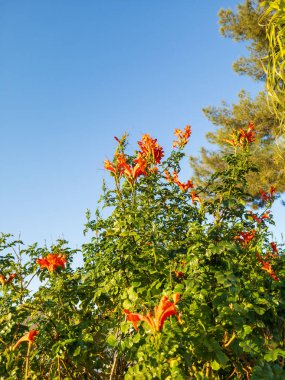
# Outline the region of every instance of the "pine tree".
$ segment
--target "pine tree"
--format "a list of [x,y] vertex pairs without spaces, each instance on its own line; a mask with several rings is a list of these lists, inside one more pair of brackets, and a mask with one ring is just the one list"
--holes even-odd
[[266,88],[271,106],[278,120],[280,120],[281,128],[281,133],[284,134],[285,130],[285,70],[284,63],[285,41],[285,5],[283,0],[277,0],[269,1],[267,0],[262,3],[263,9],[263,13],[260,21],[266,26],[266,34],[269,46],[268,47],[267,64],[264,68],[267,75],[266,84]]
[[[232,129],[246,128],[249,122],[255,123],[255,136],[257,141],[253,155],[254,163],[259,171],[250,177],[247,189],[249,193],[258,199],[260,188],[268,189],[272,185],[276,187],[278,192],[285,192],[285,167],[284,162],[285,150],[284,135],[280,135],[280,124],[268,102],[267,95],[264,89],[253,99],[244,91],[240,91],[238,103],[230,105],[223,102],[221,107],[208,107],[203,110],[207,118],[217,127],[217,131],[206,134],[208,141],[218,147],[214,152],[202,148],[200,157],[191,157],[190,164],[194,171],[193,181],[197,184],[202,185],[213,171],[218,167],[223,167],[222,158],[232,147],[225,141],[229,136]],[[219,20],[221,27],[220,31],[223,36],[234,40],[248,43],[249,56],[238,59],[233,65],[233,69],[240,75],[249,75],[253,80],[266,82],[266,75],[264,69],[267,63],[265,58],[268,54],[268,42],[265,25],[260,23],[262,9],[257,0],[247,0],[242,4],[238,5],[236,13],[229,9],[222,9],[219,14]]]

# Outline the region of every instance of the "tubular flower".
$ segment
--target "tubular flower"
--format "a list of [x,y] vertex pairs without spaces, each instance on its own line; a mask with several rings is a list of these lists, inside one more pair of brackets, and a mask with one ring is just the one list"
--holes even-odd
[[262,200],[265,202],[272,200],[276,191],[276,188],[273,186],[271,186],[269,192],[270,193],[266,193],[263,189],[260,189],[260,192]]
[[223,139],[222,141],[226,142],[231,145],[235,147],[239,145],[239,142],[238,144],[237,139],[235,134],[234,132],[229,135],[233,138],[231,139]]
[[254,134],[255,136],[254,128],[254,124],[249,122],[247,131],[241,128],[238,130],[239,134],[238,135],[238,141],[240,145],[244,145],[246,143],[250,143],[255,141],[255,139]]
[[190,188],[193,188],[194,186],[192,182],[193,181],[188,180],[187,182],[183,183],[178,180],[178,175],[176,171],[174,171],[172,176],[168,173],[170,172],[165,171],[165,178],[170,182],[172,182],[176,184],[182,191],[186,191]]
[[115,174],[116,174],[116,169],[112,162],[108,161],[110,160],[105,160],[104,163],[104,168],[109,171],[110,171]]
[[116,175],[117,173],[120,175],[122,175],[124,171],[125,166],[127,165],[125,156],[121,153],[120,153],[116,155],[116,158],[114,163],[113,163],[108,160],[105,160],[104,163],[104,168],[109,171]]
[[193,205],[196,201],[201,204],[201,200],[200,198],[195,191],[192,191],[191,194],[192,203]]
[[47,268],[49,272],[53,272],[55,270],[60,266],[65,269],[65,265],[67,261],[66,258],[66,256],[62,254],[58,254],[54,253],[54,254],[51,253],[46,256],[40,259],[37,259],[36,262],[40,265],[40,269],[42,269]]
[[6,281],[6,277],[4,275],[0,275],[0,282],[2,285],[3,288],[5,285],[10,283],[17,275],[14,273],[15,274],[10,274],[7,280]]
[[254,229],[250,232],[240,232],[239,235],[235,236],[234,238],[240,242],[241,244],[245,246],[248,245],[255,236],[255,232],[256,232]]
[[128,321],[132,322],[135,329],[137,332],[138,328],[137,324],[141,319],[142,321],[142,315],[140,314],[135,313],[131,313],[129,310],[125,309],[123,309],[123,313],[126,314],[127,318]]
[[262,259],[261,255],[257,254],[256,255],[256,256],[258,260],[262,265],[262,269],[266,271],[272,279],[276,281],[280,281],[279,277],[276,274],[273,270],[269,262]]
[[224,141],[235,147],[238,146],[242,147],[243,146],[246,144],[251,143],[255,141],[255,136],[254,138],[255,132],[253,131],[254,129],[254,125],[253,123],[249,123],[248,125],[248,129],[247,130],[241,129],[243,128],[238,129],[238,132],[232,132],[231,135],[232,139],[223,139],[223,141]]
[[139,156],[140,155],[142,156],[144,160],[149,161],[152,163],[158,164],[162,161],[161,160],[164,155],[163,148],[157,143],[157,139],[155,139],[151,138],[149,134],[144,134],[141,141],[137,141],[140,148]]
[[272,252],[274,253],[268,252],[267,253],[267,254],[265,258],[268,259],[269,257],[274,258],[272,259],[278,258],[278,253],[277,244],[273,242],[271,242],[270,245],[272,249]]
[[278,254],[277,244],[275,242],[271,242],[270,245],[274,254]]
[[184,272],[175,270],[174,272],[176,277],[177,278],[181,278],[185,277],[185,273]]
[[19,339],[13,347],[13,350],[17,349],[18,346],[23,342],[29,342],[29,344],[32,344],[34,342],[35,336],[37,336],[39,333],[40,332],[36,330],[32,330],[27,333],[21,338]]
[[122,165],[123,169],[123,173],[127,178],[129,180],[132,182],[136,180],[140,175],[146,175],[146,167],[147,165],[145,160],[140,155],[133,161],[135,161],[135,165],[132,167],[128,164],[126,163]]
[[269,215],[270,211],[267,212],[260,217],[260,218],[255,215],[252,211],[250,211],[250,215],[256,222],[260,224],[265,219],[269,219],[270,215],[270,213]]
[[191,134],[191,128],[188,124],[183,131],[179,129],[175,129],[174,134],[175,135],[179,138],[173,142],[173,148],[177,147],[182,148],[187,144]]
[[276,281],[280,281],[279,277],[276,274],[271,267],[270,263],[268,262],[262,262],[262,269],[266,271],[272,279]]
[[138,330],[137,322],[142,321],[147,323],[151,329],[153,333],[162,331],[163,326],[166,318],[172,315],[175,315],[180,323],[181,323],[180,317],[179,317],[175,306],[178,302],[180,298],[180,294],[177,293],[173,295],[173,302],[171,302],[167,296],[163,296],[160,301],[159,305],[154,308],[154,316],[149,310],[145,315],[136,313],[132,313],[128,310],[124,309],[123,311],[127,316],[127,320],[133,323],[134,329]]

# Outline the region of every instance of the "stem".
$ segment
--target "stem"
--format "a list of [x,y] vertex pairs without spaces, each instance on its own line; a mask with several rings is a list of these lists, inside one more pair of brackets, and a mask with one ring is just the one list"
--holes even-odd
[[29,361],[30,353],[32,342],[30,341],[29,340],[27,353],[26,360],[25,375],[25,380],[28,380],[29,370]]
[[110,375],[109,380],[112,380],[114,372],[115,372],[117,364],[118,352],[119,351],[115,351],[114,356],[113,363]]
[[58,374],[59,380],[61,379],[60,363],[60,360],[59,355],[57,359],[58,359],[58,366],[57,371],[58,369]]
[[233,334],[229,341],[228,342],[224,344],[224,348],[227,348],[232,342],[236,337],[236,333],[234,331]]

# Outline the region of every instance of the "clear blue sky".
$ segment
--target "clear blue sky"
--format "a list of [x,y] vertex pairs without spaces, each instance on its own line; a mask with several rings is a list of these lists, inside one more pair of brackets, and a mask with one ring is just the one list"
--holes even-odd
[[222,99],[231,102],[237,100],[237,93],[244,88],[254,94],[260,87],[247,78],[237,76],[231,69],[232,62],[245,52],[245,47],[219,36],[217,11],[223,7],[236,7],[238,1],[228,0],[201,1],[197,0],[24,0],[0,1],[0,108],[1,149],[0,154],[1,176],[0,199],[0,231],[18,234],[28,244],[35,241],[50,244],[60,237],[69,240],[72,247],[80,246],[84,239],[82,233],[87,207],[94,211],[101,189],[102,178],[108,177],[103,168],[103,160],[111,157],[115,146],[114,135],[120,136],[126,129],[134,145],[143,133],[149,133],[166,147],[171,145],[173,130],[191,123],[193,132],[188,152],[196,155],[200,147],[206,144],[204,134],[213,128],[203,115],[201,109],[208,105],[219,105]]

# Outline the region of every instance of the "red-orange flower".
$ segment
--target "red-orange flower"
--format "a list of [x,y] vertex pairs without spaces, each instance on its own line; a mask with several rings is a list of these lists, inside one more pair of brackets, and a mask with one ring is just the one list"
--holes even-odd
[[110,171],[115,174],[116,173],[116,169],[113,163],[108,160],[105,160],[104,163],[104,168],[109,171]]
[[270,276],[273,280],[278,281],[280,281],[279,277],[276,274],[273,270],[269,262],[267,262],[263,261],[262,264],[262,269],[266,271]]
[[40,269],[48,268],[48,271],[52,272],[58,268],[60,266],[65,269],[65,265],[67,261],[65,255],[61,254],[54,253],[54,254],[51,253],[46,256],[40,259],[37,259],[36,262],[40,265]]
[[276,274],[273,270],[269,262],[263,260],[263,259],[260,254],[257,253],[256,256],[258,260],[262,265],[262,269],[266,271],[270,276],[273,280],[278,281],[280,281],[279,277]]
[[254,123],[250,123],[248,124],[248,128],[249,129],[245,130],[241,128],[237,131],[239,132],[238,137],[238,142],[242,145],[245,143],[250,143],[255,141]]
[[143,158],[143,157],[139,155],[134,161],[135,161],[135,165],[134,166],[130,166],[130,165],[126,163],[122,165],[123,169],[123,173],[127,178],[129,180],[132,182],[137,179],[140,175],[146,175],[146,166],[147,166],[146,162]]
[[127,309],[123,309],[123,313],[126,314],[127,317],[126,317],[128,321],[132,322],[134,327],[137,332],[138,329],[138,322],[142,320],[142,315],[137,313],[132,313],[128,310]]
[[276,189],[274,186],[271,186],[269,192],[270,193],[266,193],[263,189],[260,189],[260,192],[262,200],[265,202],[272,200],[272,199],[274,196]]
[[169,172],[165,171],[165,178],[170,182],[172,182],[176,184],[182,191],[186,191],[190,188],[193,188],[194,186],[192,182],[193,181],[188,180],[187,182],[183,183],[178,180],[178,175],[176,171],[174,171],[172,177]]
[[275,242],[271,242],[270,245],[274,254],[278,254],[277,244]]
[[257,232],[253,229],[252,231],[248,232],[240,232],[239,235],[235,236],[235,239],[239,241],[241,244],[245,246],[248,245],[255,236],[255,232]]
[[125,169],[125,167],[126,165],[127,167],[126,158],[123,153],[119,153],[115,155],[115,160],[113,163],[108,160],[105,160],[104,163],[104,168],[109,171],[116,175],[117,173],[121,176],[123,173]]
[[246,144],[254,142],[255,140],[254,124],[253,123],[249,123],[248,125],[248,129],[247,130],[240,128],[239,128],[237,132],[233,131],[231,135],[232,139],[224,139],[222,140],[226,142],[233,146],[243,146]]
[[11,273],[6,281],[6,277],[4,275],[0,275],[0,282],[2,285],[3,288],[5,285],[10,283],[17,275],[18,274],[13,273],[12,275]]
[[260,217],[258,217],[251,211],[249,212],[252,218],[258,223],[263,223],[261,222],[265,219],[268,219],[270,216],[270,211],[269,211],[265,213]]
[[184,272],[175,270],[174,272],[176,277],[178,278],[182,278],[185,277],[185,273]]
[[164,155],[163,148],[157,143],[157,139],[153,139],[149,134],[144,134],[141,141],[137,141],[140,148],[139,157],[140,155],[142,156],[144,160],[149,161],[152,163],[158,164],[162,161],[161,160]]
[[173,142],[173,148],[176,147],[182,148],[187,144],[191,134],[191,128],[188,124],[183,131],[179,129],[175,129],[174,134],[179,138]]
[[37,336],[39,333],[40,332],[36,330],[32,330],[27,333],[21,338],[19,339],[13,347],[13,350],[17,349],[18,346],[23,342],[29,342],[29,344],[32,344],[34,342],[35,336]]
[[146,313],[146,315],[141,314],[137,313],[132,313],[128,310],[124,309],[123,311],[127,316],[127,320],[133,323],[134,328],[137,330],[138,328],[137,324],[139,321],[143,321],[147,323],[151,329],[153,333],[157,331],[161,331],[163,327],[166,318],[172,315],[176,316],[179,322],[181,322],[180,318],[176,309],[175,306],[178,302],[180,298],[180,294],[176,293],[173,296],[173,302],[171,302],[167,296],[163,296],[160,301],[159,305],[154,308],[154,316],[150,311]]
[[237,140],[237,137],[235,133],[233,131],[230,136],[233,138],[231,139],[223,139],[222,141],[226,142],[231,145],[234,146],[238,146],[239,144]]
[[200,198],[195,191],[192,191],[191,194],[192,203],[193,205],[196,201],[201,204],[201,200]]

